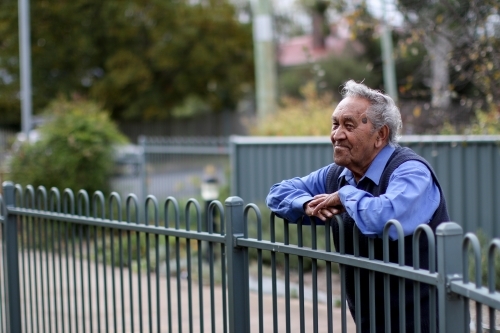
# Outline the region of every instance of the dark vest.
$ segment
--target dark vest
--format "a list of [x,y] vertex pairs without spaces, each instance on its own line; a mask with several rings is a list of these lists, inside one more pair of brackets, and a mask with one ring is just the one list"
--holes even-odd
[[[435,231],[436,227],[442,222],[449,221],[445,199],[435,173],[429,163],[409,148],[397,147],[385,166],[378,186],[366,177],[358,184],[358,188],[365,190],[375,196],[379,196],[386,192],[390,177],[396,168],[406,161],[417,160],[427,166],[431,173],[434,181],[439,189],[441,199],[438,207],[428,225]],[[369,293],[369,284],[368,271],[360,268],[360,286],[361,332],[370,332]],[[384,313],[384,279],[382,274],[375,272],[375,280],[374,291],[376,308],[375,317],[376,332],[385,332]],[[399,324],[400,311],[399,300],[399,279],[395,277],[390,277],[390,286],[391,330],[395,332],[400,331]],[[406,332],[414,332],[414,305],[413,282],[405,281],[405,302]],[[355,318],[355,276],[353,267],[345,266],[346,282],[346,293],[348,305],[353,318]],[[334,164],[327,175],[327,193],[334,193],[347,184],[344,178],[338,179],[344,168]],[[421,310],[421,318],[419,318],[423,332],[429,331],[429,287],[421,284],[420,288]],[[346,254],[354,254],[353,243],[353,238],[355,222],[347,213],[343,213],[345,249]],[[426,236],[422,233],[420,239],[420,249],[419,254],[420,268],[426,269],[429,267],[428,260],[428,246]],[[405,257],[405,265],[413,266],[412,235],[404,237]],[[359,256],[368,257],[368,238],[359,232]],[[398,264],[398,241],[389,241],[389,260]],[[383,243],[381,238],[374,238],[374,259],[383,260]],[[333,235],[335,247],[339,251],[339,226],[334,222]]]

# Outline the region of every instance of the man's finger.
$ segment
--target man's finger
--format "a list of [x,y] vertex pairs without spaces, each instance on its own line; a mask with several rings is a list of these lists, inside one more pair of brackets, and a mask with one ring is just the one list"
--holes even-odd
[[313,211],[313,215],[315,215],[320,212],[320,211],[323,207],[321,202],[320,204],[319,204],[315,207]]
[[319,210],[317,214],[314,215],[316,216],[322,220],[323,221],[324,221],[328,218],[323,214],[323,212],[321,209],[320,212]]

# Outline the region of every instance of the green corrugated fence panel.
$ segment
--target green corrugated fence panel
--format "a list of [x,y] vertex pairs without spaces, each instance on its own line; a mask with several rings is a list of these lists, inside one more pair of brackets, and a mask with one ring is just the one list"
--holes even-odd
[[[400,141],[400,145],[409,147],[428,160],[433,167],[439,179],[446,197],[451,218],[462,226],[466,232],[481,229],[489,236],[500,236],[500,195],[500,136],[403,136]],[[263,203],[271,185],[285,179],[305,175],[332,162],[333,152],[331,143],[328,137],[242,137],[231,137],[232,167],[231,194],[242,197],[245,202]]]

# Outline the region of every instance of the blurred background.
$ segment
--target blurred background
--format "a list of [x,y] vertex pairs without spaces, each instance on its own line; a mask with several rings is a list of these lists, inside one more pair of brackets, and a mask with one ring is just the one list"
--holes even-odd
[[500,134],[500,4],[495,0],[361,0],[353,1],[331,0],[230,0],[131,0],[123,1],[105,0],[1,0],[0,5],[0,154],[2,179],[38,186],[120,192],[124,196],[131,192],[144,196],[151,193],[163,198],[169,195],[202,198],[202,190],[216,184],[217,188],[209,197],[225,198],[230,192],[229,136],[327,136],[330,128],[329,117],[340,96],[341,85],[350,78],[389,93],[397,102],[403,115],[403,134]]

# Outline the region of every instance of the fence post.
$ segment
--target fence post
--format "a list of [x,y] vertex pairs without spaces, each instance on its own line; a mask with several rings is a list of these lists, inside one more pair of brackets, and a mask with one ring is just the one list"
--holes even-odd
[[444,333],[462,333],[466,331],[462,320],[457,320],[457,316],[462,316],[464,312],[464,301],[460,296],[449,293],[449,284],[451,280],[462,279],[463,264],[461,255],[462,251],[463,233],[461,226],[453,222],[447,222],[439,225],[436,230],[437,240],[438,285],[439,332]]
[[237,246],[236,241],[238,237],[243,237],[245,228],[244,224],[243,201],[241,198],[233,196],[226,199],[225,203],[226,209],[226,220],[227,232],[225,237],[228,273],[228,290],[229,332],[234,333],[241,333],[250,332],[248,283],[249,283],[248,269],[247,265],[248,261],[248,250]]
[[14,333],[21,333],[21,316],[19,276],[19,259],[18,246],[17,223],[16,216],[7,213],[8,207],[13,207],[15,203],[14,190],[14,184],[9,181],[3,182],[3,192],[6,210],[4,213],[5,215],[4,232],[3,231],[4,239],[3,238],[6,254],[6,287],[7,305],[8,312],[7,316],[9,332]]

